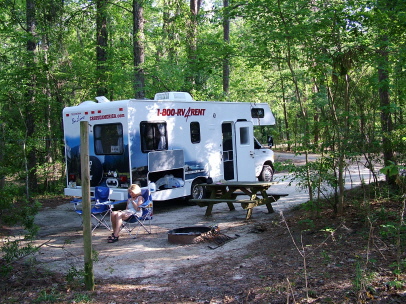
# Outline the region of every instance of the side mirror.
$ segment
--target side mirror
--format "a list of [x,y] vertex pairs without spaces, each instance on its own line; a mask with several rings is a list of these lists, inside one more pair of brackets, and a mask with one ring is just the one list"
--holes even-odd
[[267,143],[268,141],[268,146],[271,147],[273,146],[273,137],[272,136],[268,136]]

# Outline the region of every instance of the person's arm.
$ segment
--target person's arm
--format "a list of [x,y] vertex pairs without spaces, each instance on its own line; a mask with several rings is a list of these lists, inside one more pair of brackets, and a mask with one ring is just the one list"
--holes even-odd
[[142,196],[141,195],[137,197],[137,207],[138,207],[144,203],[144,200]]
[[137,210],[138,206],[138,198],[134,200],[133,198],[129,198],[128,200],[126,209],[130,211],[133,210]]

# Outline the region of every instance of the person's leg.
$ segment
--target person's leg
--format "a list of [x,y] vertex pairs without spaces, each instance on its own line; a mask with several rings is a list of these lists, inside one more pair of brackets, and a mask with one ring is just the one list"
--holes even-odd
[[108,243],[113,243],[117,241],[118,241],[120,228],[121,226],[121,218],[123,213],[120,211],[113,211],[111,215],[111,220],[113,231],[112,235],[108,237]]
[[114,230],[114,228],[116,224],[116,220],[118,211],[113,211],[111,214],[111,221],[113,232]]
[[117,216],[116,219],[115,225],[113,227],[114,236],[117,237],[119,237],[119,234],[122,223],[122,214],[121,214]]
[[119,237],[119,235],[121,228],[123,220],[124,220],[128,218],[128,215],[124,212],[120,212],[116,217],[115,222],[115,226],[113,226],[113,230],[114,234],[115,237]]
[[113,211],[111,214],[111,221],[113,232],[113,236],[119,237],[118,236],[117,229],[119,232],[119,229],[121,225],[121,223],[119,223],[119,218],[121,218],[122,211]]

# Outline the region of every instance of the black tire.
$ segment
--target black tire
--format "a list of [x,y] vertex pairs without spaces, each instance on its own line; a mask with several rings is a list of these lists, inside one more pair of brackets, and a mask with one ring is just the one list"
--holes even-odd
[[203,183],[204,182],[200,180],[194,180],[191,187],[191,199],[202,199],[206,197],[206,189],[199,184]]
[[269,182],[273,181],[273,179],[274,171],[272,167],[268,165],[264,165],[262,170],[258,178],[260,182],[261,181],[265,182]]

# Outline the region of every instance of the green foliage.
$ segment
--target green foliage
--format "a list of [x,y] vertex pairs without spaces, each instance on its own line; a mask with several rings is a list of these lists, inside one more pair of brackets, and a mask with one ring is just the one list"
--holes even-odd
[[384,174],[390,177],[395,176],[396,178],[396,183],[399,187],[404,195],[406,194],[406,176],[405,171],[406,173],[406,168],[405,164],[397,164],[391,161],[389,161],[389,165],[383,167],[380,171]]
[[[71,265],[65,277],[68,284],[72,287],[76,287],[83,286],[85,283],[85,278],[86,274],[85,270],[81,268],[77,268],[75,265]],[[93,249],[92,252],[92,256],[93,262],[98,262],[99,260],[99,252]]]
[[321,256],[322,256],[324,261],[326,264],[330,263],[331,259],[328,253],[324,250],[321,251]]
[[1,248],[2,256],[2,263],[0,263],[0,276],[6,276],[12,272],[13,268],[12,263],[22,258],[37,252],[38,248],[32,245],[33,244],[20,239],[18,240],[14,240],[6,239],[3,243]]
[[[383,221],[387,221],[387,220],[396,218],[397,214],[393,211],[385,209],[383,206],[373,214],[373,217],[377,219],[378,220]],[[389,225],[391,225],[390,223]]]
[[92,301],[92,299],[90,295],[86,294],[79,293],[75,293],[74,299],[74,303],[91,303]]
[[39,229],[38,225],[34,223],[35,216],[38,212],[40,208],[40,203],[36,201],[34,202],[24,199],[22,190],[16,186],[8,186],[0,190],[0,224],[13,225],[21,225],[25,231],[25,237],[14,239],[6,239],[3,243],[1,249],[3,262],[1,271],[2,275],[5,275],[11,271],[13,262],[36,252],[39,249],[30,242],[36,235]]
[[400,166],[396,164],[393,162],[391,162],[391,164],[385,167],[380,170],[383,174],[391,176],[398,175],[400,170],[403,169],[403,166]]
[[322,209],[321,202],[317,200],[311,200],[313,201],[308,201],[300,205],[300,209],[311,212],[313,214],[319,214],[319,213],[321,210]]
[[374,278],[375,274],[371,272],[368,272],[368,270],[362,266],[360,262],[357,262],[356,265],[355,271],[355,275],[352,283],[354,291],[360,299],[364,293],[370,289],[370,284]]
[[38,201],[30,201],[24,198],[23,191],[21,187],[15,186],[7,186],[0,190],[0,223],[4,223],[10,225],[14,225],[21,224],[28,233],[26,237],[31,237],[35,236],[38,230],[37,226],[34,222],[34,218],[40,209],[41,205]]
[[406,282],[397,280],[393,280],[388,282],[387,283],[388,287],[390,287],[392,289],[399,289],[399,290],[403,288],[404,288],[405,284],[405,283]]
[[303,230],[313,229],[315,228],[315,224],[313,220],[309,219],[304,219],[299,221],[299,224],[304,225],[306,228]]
[[93,262],[98,262],[99,260],[99,252],[97,250],[93,249],[92,252],[92,256]]
[[394,274],[399,276],[400,275],[406,271],[406,259],[402,259],[397,262],[390,265],[394,270],[393,272]]
[[[399,226],[399,223],[390,222],[386,222],[386,223],[381,225],[380,228],[381,228],[379,231],[380,235],[386,239],[394,239],[397,237],[398,233],[404,234],[406,231],[406,227],[404,226]],[[403,243],[406,244],[405,242],[406,240],[406,236],[404,237],[403,238]]]
[[6,240],[3,244],[1,250],[4,254],[3,256],[3,260],[8,264],[20,258],[28,255],[36,251],[38,249],[34,247],[29,243],[25,245],[24,244],[21,240],[16,240],[14,241],[10,240]]
[[52,290],[41,290],[38,297],[35,299],[33,299],[33,303],[52,303],[56,302],[60,299],[60,295],[58,293],[55,289],[50,289]]
[[72,286],[80,286],[84,285],[84,281],[85,273],[83,269],[80,270],[75,267],[76,266],[71,266],[68,271],[65,277],[68,284]]
[[332,198],[331,194],[336,192],[338,185],[338,180],[337,165],[334,157],[327,156],[323,156],[314,161],[308,162],[303,165],[287,164],[283,167],[288,170],[290,174],[287,178],[290,180],[290,184],[295,181],[297,186],[300,189],[311,191],[313,199],[306,204],[307,208],[316,211],[320,210],[320,203],[324,202],[331,205],[334,209],[336,202]]

